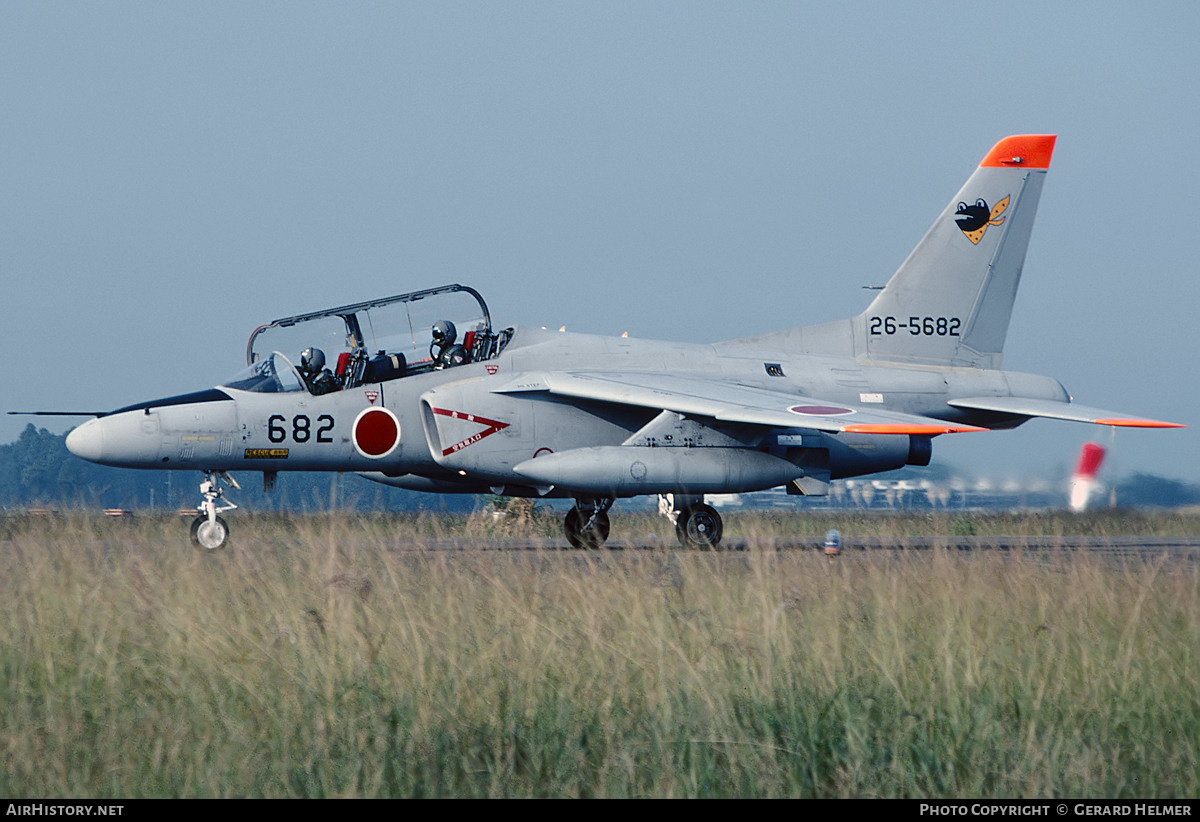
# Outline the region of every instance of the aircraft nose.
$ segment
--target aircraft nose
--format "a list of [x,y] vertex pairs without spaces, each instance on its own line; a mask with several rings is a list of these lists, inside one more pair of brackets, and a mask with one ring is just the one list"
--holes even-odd
[[84,423],[70,432],[67,437],[65,443],[69,451],[76,456],[89,461],[98,462],[102,459],[104,439],[102,426],[99,419],[93,419]]

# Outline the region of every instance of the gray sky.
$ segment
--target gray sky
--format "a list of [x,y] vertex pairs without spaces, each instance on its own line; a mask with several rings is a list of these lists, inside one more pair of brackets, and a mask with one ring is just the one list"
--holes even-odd
[[[1190,424],[1185,431],[1119,431],[1108,469],[1120,475],[1137,470],[1200,481],[1195,338],[1200,325],[1194,217],[1200,197],[1197,163],[1200,3],[790,3],[758,2],[268,3],[57,2],[10,0],[0,4],[0,338],[10,354],[0,409],[102,409],[211,386],[240,370],[249,332],[275,317],[456,281],[472,285],[486,296],[495,322],[691,341],[726,339],[856,315],[871,299],[861,286],[885,282],[993,143],[1009,133],[1059,134],[1006,347],[1005,368],[1054,375],[1083,403]],[[1012,432],[940,437],[933,458],[981,474],[1045,474],[1069,465],[1085,439],[1112,442],[1107,428],[1036,420]],[[1,416],[0,442],[11,442],[31,418]],[[41,419],[36,423],[63,432],[72,422]]]

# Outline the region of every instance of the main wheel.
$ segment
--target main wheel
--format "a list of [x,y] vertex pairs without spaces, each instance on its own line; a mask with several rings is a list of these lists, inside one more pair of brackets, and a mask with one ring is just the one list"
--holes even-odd
[[577,549],[598,549],[607,540],[610,530],[609,518],[606,511],[596,511],[590,518],[577,507],[573,507],[566,515],[564,523],[565,534],[571,546]]
[[201,515],[193,521],[190,530],[191,541],[194,546],[209,551],[219,550],[227,544],[229,529],[222,517],[216,517],[214,522],[210,522],[207,516]]
[[680,513],[676,526],[677,537],[682,546],[707,550],[717,550],[723,533],[723,525],[719,513],[709,505],[701,503],[686,508]]

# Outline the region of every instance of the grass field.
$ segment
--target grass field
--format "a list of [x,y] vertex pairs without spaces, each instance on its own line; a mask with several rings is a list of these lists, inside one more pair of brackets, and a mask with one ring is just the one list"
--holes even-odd
[[[7,519],[0,528],[1,795],[17,798],[250,797],[1194,797],[1200,795],[1200,566],[1166,558],[1116,559],[1075,552],[854,551],[830,562],[817,551],[709,553],[681,551],[403,551],[420,536],[482,535],[506,527],[481,518],[238,517],[231,548],[210,556],[187,546],[185,524],[173,519],[118,522],[73,514],[45,520]],[[839,527],[844,533],[1191,534],[1200,529],[1197,516],[1148,515],[836,517],[728,516],[726,534],[744,537]],[[625,528],[670,530],[665,521],[621,516]],[[557,517],[525,523],[530,533],[558,534]]]

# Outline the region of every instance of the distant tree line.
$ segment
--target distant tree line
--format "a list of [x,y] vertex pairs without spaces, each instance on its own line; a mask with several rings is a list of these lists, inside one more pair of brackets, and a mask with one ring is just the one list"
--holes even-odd
[[1176,507],[1200,504],[1200,485],[1191,484],[1147,473],[1135,473],[1116,483],[1114,487],[1117,505],[1121,507]]
[[[65,447],[65,437],[28,424],[14,443],[0,446],[0,508],[118,508],[134,510],[194,508],[201,500],[199,485],[204,475],[199,471],[165,471],[120,469],[93,464],[75,457]],[[433,495],[387,487],[351,474],[328,472],[280,472],[274,492],[264,493],[260,473],[233,473],[242,489],[226,491],[230,501],[257,511],[292,510],[318,511],[332,509],[410,511],[426,509],[440,511],[469,511],[484,504],[482,498],[469,495]]]

